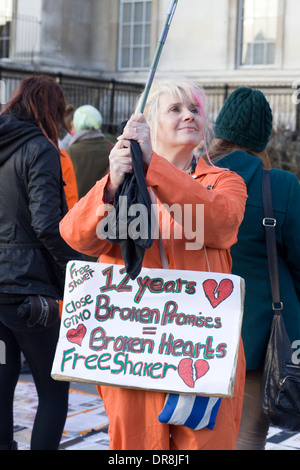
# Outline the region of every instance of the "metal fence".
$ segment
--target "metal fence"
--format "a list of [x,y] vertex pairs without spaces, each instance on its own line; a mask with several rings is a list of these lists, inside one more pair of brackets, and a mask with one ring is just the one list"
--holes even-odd
[[[273,126],[275,130],[284,129],[294,131],[299,130],[299,106],[293,100],[293,93],[295,92],[290,85],[269,85],[251,84],[250,86],[263,92],[270,104],[273,114]],[[214,122],[226,98],[241,85],[235,84],[237,85],[212,86],[204,87],[208,99],[209,117],[212,123]]]
[[[103,127],[105,131],[113,134],[117,132],[119,124],[130,116],[134,111],[137,99],[143,89],[143,85],[123,82],[69,76],[61,74],[56,75],[50,74],[60,83],[65,92],[67,102],[77,107],[86,104],[91,104],[100,110],[103,117]],[[258,84],[251,87],[262,90],[269,101],[274,115],[274,129],[285,129],[297,132],[300,128],[299,107],[292,98],[294,91],[291,86],[277,85],[262,85]],[[229,85],[204,86],[208,103],[208,117],[210,121],[214,122],[224,102],[231,92],[240,85]],[[5,99],[1,99],[2,103],[8,100],[20,81],[26,76],[32,74],[32,71],[17,70],[6,68],[0,68],[1,98],[5,95]]]

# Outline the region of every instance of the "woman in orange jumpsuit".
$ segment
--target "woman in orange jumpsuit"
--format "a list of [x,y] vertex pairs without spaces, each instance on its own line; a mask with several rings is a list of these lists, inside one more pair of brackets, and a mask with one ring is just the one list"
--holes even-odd
[[[202,157],[196,160],[193,151],[202,139],[206,145],[205,135],[208,125],[203,108],[203,92],[194,85],[187,82],[176,84],[165,82],[152,87],[144,114],[136,114],[131,117],[110,156],[110,173],[97,183],[85,197],[65,216],[60,225],[61,235],[75,249],[92,256],[99,256],[99,262],[124,265],[119,244],[111,244],[100,235],[99,226],[117,188],[123,182],[124,174],[132,171],[129,139],[137,140],[142,150],[145,168],[146,184],[153,191],[161,208],[159,223],[161,233],[167,225],[170,236],[162,241],[170,269],[208,271],[230,273],[232,266],[230,248],[237,240],[237,232],[243,217],[247,195],[244,182],[237,174],[207,164]],[[165,393],[106,386],[98,387],[109,419],[110,450],[213,450],[235,450],[241,414],[244,385],[245,363],[242,342],[240,342],[234,394],[232,398],[223,398],[213,430],[203,429],[195,431],[184,426],[161,424],[157,418],[164,405]],[[176,214],[167,211],[174,204],[179,204],[183,209],[185,204],[189,205],[195,223],[197,215],[196,210],[197,204],[204,205],[204,249],[197,239],[191,240],[183,234],[181,240],[174,236],[180,222],[175,220]],[[145,253],[143,266],[149,268],[162,268],[158,239],[154,243]]]

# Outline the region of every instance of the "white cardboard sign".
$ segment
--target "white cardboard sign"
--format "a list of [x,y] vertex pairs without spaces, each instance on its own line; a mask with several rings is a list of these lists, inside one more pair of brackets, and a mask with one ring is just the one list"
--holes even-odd
[[236,365],[243,311],[244,279],[233,275],[192,271],[152,269],[143,268],[136,280],[132,281],[126,273],[123,266],[79,261],[70,261],[67,266],[64,300],[60,335],[52,370],[52,377],[57,380],[73,381],[196,395],[231,397],[233,393]]

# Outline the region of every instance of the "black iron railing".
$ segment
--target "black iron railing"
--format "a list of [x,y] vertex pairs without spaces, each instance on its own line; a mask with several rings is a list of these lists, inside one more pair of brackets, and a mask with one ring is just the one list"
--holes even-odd
[[[84,104],[90,104],[99,109],[103,116],[103,128],[110,133],[116,133],[120,123],[125,120],[133,113],[138,97],[143,90],[144,85],[110,80],[106,80],[78,77],[62,74],[54,75],[54,77],[61,85],[65,91],[67,102],[77,107]],[[253,88],[259,89],[266,95],[274,113],[274,129],[287,129],[293,131],[300,131],[300,105],[293,100],[294,89],[288,85],[269,85],[251,84]],[[231,92],[241,85],[211,85],[203,86],[207,96],[208,106],[208,117],[210,121],[214,122],[224,102]],[[0,79],[1,88],[0,93],[2,106],[8,100],[20,81],[26,76],[32,74],[32,71],[19,70],[0,66]]]

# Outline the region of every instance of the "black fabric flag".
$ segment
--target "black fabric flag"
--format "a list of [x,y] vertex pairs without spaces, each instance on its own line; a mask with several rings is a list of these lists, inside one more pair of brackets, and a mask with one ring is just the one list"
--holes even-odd
[[133,166],[133,174],[126,174],[123,182],[117,189],[114,199],[114,209],[104,218],[102,223],[101,232],[110,243],[115,244],[119,242],[127,274],[134,280],[138,275],[142,267],[145,251],[153,245],[154,237],[152,226],[154,219],[152,215],[152,206],[150,196],[147,189],[144,173],[142,152],[137,141],[131,140],[131,154]]

